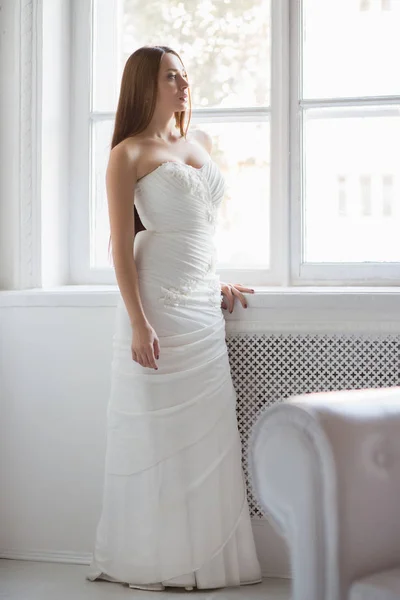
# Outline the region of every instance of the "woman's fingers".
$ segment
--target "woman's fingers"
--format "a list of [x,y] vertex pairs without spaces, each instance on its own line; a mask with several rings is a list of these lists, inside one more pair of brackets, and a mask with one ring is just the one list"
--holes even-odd
[[243,287],[243,291],[251,291],[251,288],[245,288],[239,284],[225,284],[223,287],[222,292],[226,298],[226,303],[225,298],[222,304],[222,308],[229,308],[229,312],[232,313],[234,306],[234,299],[236,295],[238,297],[243,307],[247,309],[247,301],[241,290],[236,286]]
[[151,368],[155,368],[153,369],[158,370],[158,367],[156,363],[155,358],[153,346],[152,344],[149,349],[148,348],[146,357],[147,361],[147,365],[145,365],[150,367]]
[[159,358],[160,353],[160,349],[159,340],[156,338],[155,337],[154,344],[154,354],[156,359],[158,360]]
[[158,366],[156,362],[159,358],[160,350],[159,340],[153,328],[146,326],[143,330],[135,331],[133,333],[131,347],[131,351],[132,359],[143,367],[158,370]]
[[244,308],[247,308],[247,302],[245,296],[241,292],[236,289],[238,288],[233,287],[232,289],[232,293],[238,297],[241,303]]
[[231,285],[229,284],[224,284],[221,290],[226,299],[224,299],[223,303],[223,307],[227,308],[228,309],[231,314],[233,310],[234,301],[234,297],[232,293]]
[[144,367],[149,368],[153,368],[158,370],[158,366],[155,360],[159,358],[159,344],[158,340],[154,342],[154,348],[152,344],[149,348],[141,350],[141,352],[132,350],[132,359],[139,364]]
[[143,366],[147,367],[148,368],[155,368],[156,366],[153,351],[153,347],[151,343],[150,345],[146,347],[143,351],[143,356],[144,362]]
[[139,364],[144,367],[147,367],[147,361],[145,353],[142,350],[139,354]]
[[231,285],[227,285],[227,295],[228,309],[231,314],[233,312],[234,304],[234,297],[232,287]]
[[234,297],[233,288],[230,288],[229,305],[229,312],[232,313],[234,308]]
[[240,291],[245,292],[254,293],[255,290],[252,288],[246,287],[241,284],[235,284],[233,285],[237,288],[240,288]]
[[140,352],[138,351],[137,353],[138,361],[137,361],[140,365],[144,367],[148,367],[149,366],[148,361],[146,354],[146,352],[143,348]]

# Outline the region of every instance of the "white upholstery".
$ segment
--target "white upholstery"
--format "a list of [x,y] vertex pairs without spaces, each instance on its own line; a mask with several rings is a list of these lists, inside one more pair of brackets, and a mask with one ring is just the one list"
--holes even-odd
[[351,584],[361,578],[400,566],[400,388],[391,388],[322,393],[298,396],[266,410],[255,425],[250,442],[249,465],[254,492],[269,518],[286,538],[290,551],[293,583],[293,600],[348,600]]
[[356,582],[351,588],[349,600],[399,600],[400,596],[400,568],[399,568],[388,571],[380,572]]

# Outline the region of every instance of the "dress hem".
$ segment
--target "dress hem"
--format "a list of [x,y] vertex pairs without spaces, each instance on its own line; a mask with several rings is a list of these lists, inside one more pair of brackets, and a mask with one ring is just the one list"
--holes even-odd
[[[86,579],[93,582],[97,580],[102,580],[114,583],[117,583],[128,586],[133,585],[142,585],[144,589],[146,585],[156,585],[154,584],[136,584],[131,582],[127,582],[120,580],[115,579],[101,571],[97,571],[96,574],[90,575],[86,575]],[[254,580],[250,581],[242,581],[237,584],[214,586],[206,587],[198,586],[196,582],[193,584],[193,588],[204,590],[220,589],[232,587],[239,587],[247,585],[254,585],[263,582],[263,577]],[[170,587],[174,587],[185,588],[190,586],[190,583],[182,584],[174,583],[168,584],[167,580],[162,582],[158,583],[164,586],[164,588]],[[194,570],[193,576],[196,577]]]

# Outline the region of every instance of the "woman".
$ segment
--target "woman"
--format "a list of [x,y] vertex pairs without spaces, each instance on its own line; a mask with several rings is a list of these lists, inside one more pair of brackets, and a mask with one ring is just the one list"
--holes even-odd
[[184,127],[190,98],[186,71],[177,53],[166,47],[143,47],[130,56],[124,70],[106,179],[114,267],[121,295],[117,310],[111,391],[108,408],[107,448],[102,512],[97,530],[93,561],[87,578],[121,582],[140,589],[163,590],[167,586],[206,589],[257,583],[262,580],[253,538],[241,461],[241,446],[236,417],[236,398],[229,365],[221,303],[232,312],[235,295],[245,305],[244,292],[254,291],[241,285],[222,284],[215,272],[216,261],[214,240],[216,214],[224,193],[224,183],[220,171],[210,157],[210,136],[198,131],[187,137]]

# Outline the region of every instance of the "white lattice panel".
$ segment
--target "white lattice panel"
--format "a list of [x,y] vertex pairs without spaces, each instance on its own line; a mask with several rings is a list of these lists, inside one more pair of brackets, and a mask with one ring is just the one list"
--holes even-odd
[[400,385],[400,335],[393,335],[311,334],[288,334],[255,334],[227,335],[227,342],[233,381],[237,394],[237,415],[243,450],[243,465],[248,486],[250,514],[252,518],[263,518],[262,510],[252,493],[252,487],[247,465],[249,436],[253,426],[261,413],[269,406],[297,394],[321,391],[384,387]]

